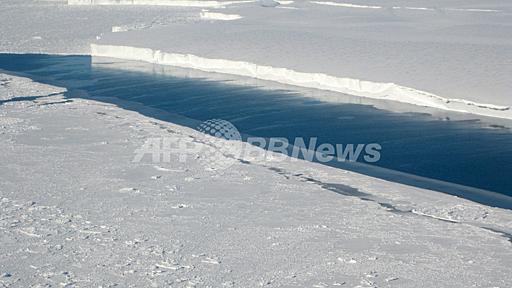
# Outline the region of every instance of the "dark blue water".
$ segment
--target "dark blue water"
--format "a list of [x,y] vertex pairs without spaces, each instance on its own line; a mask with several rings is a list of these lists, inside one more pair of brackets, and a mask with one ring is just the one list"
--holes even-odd
[[[109,101],[109,97],[138,102],[146,106],[156,108],[202,121],[214,118],[229,120],[243,133],[254,136],[267,137],[285,137],[292,141],[296,137],[318,137],[318,143],[379,143],[382,147],[381,160],[373,165],[398,171],[500,193],[512,197],[512,133],[510,129],[471,117],[461,120],[440,119],[425,113],[399,113],[378,109],[371,105],[324,102],[305,97],[300,93],[287,90],[272,90],[232,84],[228,81],[214,81],[202,78],[177,77],[160,73],[149,73],[115,69],[115,64],[91,65],[91,58],[83,56],[17,55],[0,54],[0,69],[22,73],[43,82],[63,86],[70,90],[69,97],[75,97],[73,91],[78,89],[86,91],[89,97]],[[400,176],[396,181],[422,186],[420,182],[402,180]]]

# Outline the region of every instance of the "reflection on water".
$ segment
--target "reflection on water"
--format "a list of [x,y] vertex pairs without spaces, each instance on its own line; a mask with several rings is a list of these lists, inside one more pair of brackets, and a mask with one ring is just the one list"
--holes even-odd
[[[140,103],[147,107],[155,108],[201,121],[213,118],[225,119],[233,123],[243,134],[262,137],[286,137],[292,142],[295,137],[318,137],[318,143],[342,144],[347,143],[379,143],[382,147],[382,157],[377,166],[421,176],[488,190],[512,196],[512,143],[511,120],[485,119],[473,115],[449,112],[404,104],[368,99],[319,90],[292,87],[275,83],[251,79],[134,62],[122,62],[100,59],[93,66],[89,57],[79,56],[16,55],[0,54],[0,69],[20,72],[44,82],[60,85],[72,90],[84,90],[90,97],[110,101],[107,96]],[[361,171],[367,171],[356,166],[346,168]],[[413,180],[406,183],[422,185]],[[376,176],[385,177],[376,172]]]

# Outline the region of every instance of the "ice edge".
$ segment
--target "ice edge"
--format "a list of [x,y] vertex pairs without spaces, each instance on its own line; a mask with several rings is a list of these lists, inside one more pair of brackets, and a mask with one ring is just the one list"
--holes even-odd
[[445,110],[470,113],[499,118],[512,119],[512,112],[509,106],[502,106],[475,102],[462,99],[449,99],[427,92],[391,83],[374,82],[357,79],[337,77],[321,73],[310,73],[300,72],[289,69],[255,64],[250,62],[219,59],[206,58],[190,54],[173,53],[145,48],[115,45],[91,44],[91,56],[116,58],[130,60],[144,61],[149,63],[195,69],[208,72],[212,72],[244,76],[308,88],[313,88],[343,93],[358,96],[376,99],[390,100],[405,103],[436,108]]
[[205,0],[159,0],[157,1],[151,0],[89,0],[67,0],[67,5],[148,5],[167,6],[190,7],[204,7],[221,8],[230,5],[236,4],[249,3],[257,0],[249,0],[227,1]]

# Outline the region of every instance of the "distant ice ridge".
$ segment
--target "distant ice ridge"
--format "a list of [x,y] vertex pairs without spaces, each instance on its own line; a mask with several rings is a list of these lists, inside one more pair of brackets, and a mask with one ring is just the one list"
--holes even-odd
[[125,32],[129,30],[125,27],[121,26],[112,26],[111,32],[112,31],[114,33],[121,32]]
[[449,8],[445,10],[449,10],[454,11],[473,12],[500,12],[503,10],[489,9],[480,9],[470,8],[466,9],[456,8]]
[[407,6],[405,7],[395,6],[391,8],[395,9],[399,9],[412,10],[416,10],[431,11],[435,11],[437,10],[433,8],[421,7],[407,7]]
[[207,0],[203,1],[199,0],[68,0],[68,5],[150,5],[171,6],[194,7],[214,7],[218,8],[234,4],[255,2],[255,0],[226,1],[219,1]]
[[228,21],[240,19],[242,18],[242,16],[235,14],[227,14],[215,12],[210,12],[206,10],[204,10],[200,13],[200,17],[201,19],[212,20],[219,20]]
[[260,0],[259,2],[260,6],[265,7],[276,7],[282,4],[278,2],[273,0]]
[[335,6],[345,7],[350,8],[355,8],[374,9],[379,9],[383,8],[381,6],[361,5],[349,3],[342,3],[326,1],[311,1],[311,3],[322,5]]
[[414,10],[433,11],[443,10],[450,11],[469,12],[502,12],[501,10],[491,9],[483,9],[469,8],[465,9],[459,8],[447,8],[441,9],[422,7],[410,7],[406,6],[404,7],[398,6],[394,6],[393,9],[397,9]]
[[337,77],[321,73],[314,73],[300,72],[285,68],[267,66],[241,61],[205,58],[189,54],[170,53],[152,49],[124,46],[91,44],[91,56],[108,57],[149,62],[150,63],[195,69],[203,71],[230,74],[249,77],[303,87],[320,89],[376,99],[390,100],[422,106],[426,106],[446,110],[471,113],[494,117],[512,119],[512,111],[509,106],[502,106],[475,102],[462,99],[449,99],[430,93],[392,83],[381,83],[349,78]]
[[[449,11],[472,12],[501,12],[501,10],[490,9],[486,9],[466,8],[468,9],[460,8],[448,8],[440,9],[424,7],[397,6],[393,6],[392,9],[418,10],[428,11],[445,10]],[[348,3],[344,3],[327,1],[309,1],[312,3],[320,5],[336,6],[340,7],[351,8],[374,9],[381,9],[386,7],[381,6],[369,5],[364,5]]]

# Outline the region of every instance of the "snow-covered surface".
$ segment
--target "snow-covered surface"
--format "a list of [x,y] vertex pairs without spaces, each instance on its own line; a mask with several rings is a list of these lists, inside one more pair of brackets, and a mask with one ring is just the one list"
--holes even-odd
[[189,23],[200,20],[199,15],[201,8],[197,8],[158,6],[130,6],[126,5],[114,6],[87,6],[68,5],[64,2],[51,1],[14,0],[1,0],[0,19],[0,52],[9,53],[37,53],[60,54],[90,54],[90,43],[105,33],[111,32],[113,26],[120,27],[126,31],[135,30],[146,30],[151,28],[179,23]]
[[512,218],[510,211],[488,207],[443,194],[418,189],[320,165],[298,161],[277,162],[246,158],[223,172],[206,169],[197,158],[189,158],[187,162],[153,163],[149,159],[133,164],[134,151],[149,137],[180,137],[184,141],[209,146],[206,136],[191,129],[160,121],[108,104],[78,98],[68,99],[63,96],[65,89],[36,83],[24,78],[0,74],[0,146],[3,171],[0,175],[0,242],[0,283],[7,287],[54,286],[87,287],[108,286],[237,287],[444,287],[511,287],[512,247],[509,237]]
[[[155,164],[147,160],[133,164],[134,151],[149,137],[177,137],[201,145],[210,145],[205,136],[189,128],[146,117],[133,111],[147,108],[134,106],[132,111],[84,98],[65,98],[63,89],[0,73],[0,212],[0,287],[62,286],[71,287],[256,287],[512,287],[512,212],[485,206],[444,194],[410,187],[312,163],[284,161],[278,162],[244,159],[223,172],[205,169],[198,160]],[[281,9],[263,8],[257,3],[238,3],[213,12],[244,17],[235,21],[205,21],[200,18],[201,8],[129,5],[67,5],[62,1],[1,0],[0,17],[0,51],[15,53],[90,53],[90,43],[99,37],[100,44],[142,47],[153,58],[156,50],[175,55],[195,54],[200,59],[239,61],[305,73],[320,73],[339,78],[363,79],[375,83],[393,83],[446,97],[510,107],[511,43],[510,14],[512,3],[505,1],[400,1],[346,1],[357,6],[383,6],[380,10],[330,6],[301,1],[279,1]]]

